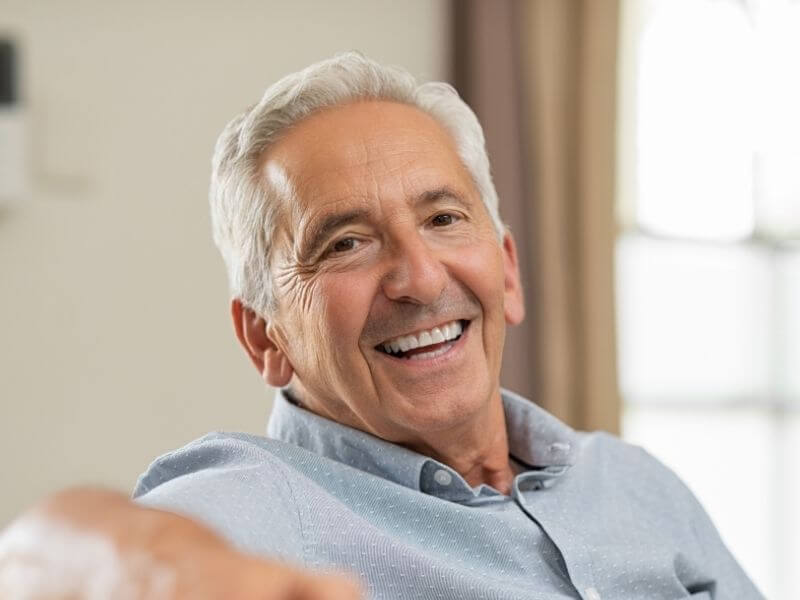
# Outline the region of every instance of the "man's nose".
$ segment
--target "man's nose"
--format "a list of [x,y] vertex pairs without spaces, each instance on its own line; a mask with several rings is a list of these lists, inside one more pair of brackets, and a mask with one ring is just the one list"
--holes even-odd
[[392,300],[410,302],[422,305],[432,304],[440,297],[447,284],[448,274],[438,255],[431,249],[419,233],[393,244],[388,270],[383,278],[382,286],[385,295]]

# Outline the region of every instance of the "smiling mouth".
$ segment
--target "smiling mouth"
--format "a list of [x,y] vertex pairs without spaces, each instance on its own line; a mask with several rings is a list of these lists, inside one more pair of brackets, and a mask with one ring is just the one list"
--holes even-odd
[[392,357],[410,360],[415,359],[424,359],[433,358],[446,352],[456,342],[461,338],[470,324],[470,320],[456,320],[439,327],[413,334],[392,339],[377,345],[375,349]]

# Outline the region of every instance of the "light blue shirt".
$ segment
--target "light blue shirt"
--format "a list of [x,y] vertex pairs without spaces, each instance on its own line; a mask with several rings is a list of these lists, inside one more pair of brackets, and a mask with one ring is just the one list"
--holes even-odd
[[669,470],[643,450],[604,433],[578,433],[527,400],[503,390],[503,398],[511,455],[525,469],[516,476],[509,497],[484,484],[473,488],[454,469],[425,456],[308,412],[277,395],[266,438],[241,434],[214,433],[157,459],[141,477],[133,494],[140,503],[188,515],[210,526],[243,550],[314,569],[351,571],[361,577],[371,599],[581,599],[704,598],[743,600],[762,597],[727,550],[704,510],[683,483]]

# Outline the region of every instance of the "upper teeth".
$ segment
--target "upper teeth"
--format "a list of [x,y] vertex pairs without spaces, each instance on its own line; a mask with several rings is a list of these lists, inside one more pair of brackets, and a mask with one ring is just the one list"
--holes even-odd
[[382,344],[383,349],[387,352],[403,352],[413,349],[452,340],[461,335],[463,328],[460,321],[453,321],[444,325],[427,330],[408,335],[398,337],[387,341]]

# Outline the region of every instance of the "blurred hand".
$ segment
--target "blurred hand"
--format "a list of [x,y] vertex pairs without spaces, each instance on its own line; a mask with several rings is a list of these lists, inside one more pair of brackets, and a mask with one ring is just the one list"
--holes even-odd
[[0,533],[0,600],[355,600],[363,597],[353,580],[338,576],[314,574],[240,553],[208,529],[188,519],[166,512],[139,507],[120,494],[81,488],[56,494],[25,513]]

